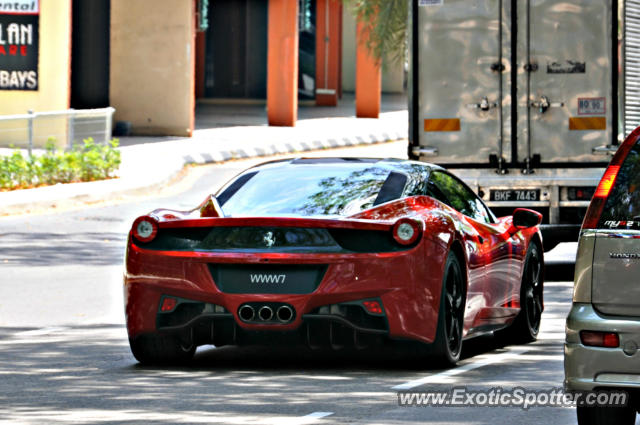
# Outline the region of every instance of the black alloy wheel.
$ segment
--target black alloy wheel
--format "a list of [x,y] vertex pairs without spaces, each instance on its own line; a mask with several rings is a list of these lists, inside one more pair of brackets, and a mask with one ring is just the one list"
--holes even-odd
[[504,344],[521,343],[528,343],[536,340],[539,332],[543,307],[543,266],[539,247],[536,243],[532,242],[529,247],[525,258],[525,262],[522,276],[520,294],[520,311],[518,315],[511,325],[505,329],[495,332],[496,337],[502,340]]
[[524,304],[524,310],[526,313],[527,326],[532,340],[536,338],[539,331],[543,308],[542,304],[543,290],[541,275],[542,275],[542,266],[540,257],[537,246],[538,245],[532,244],[528,254],[523,277],[522,294],[525,298],[521,299],[521,304]]
[[454,365],[459,360],[462,347],[462,337],[465,303],[465,299],[464,280],[460,263],[455,253],[450,252],[447,257],[443,279],[443,286],[438,321],[438,326],[436,340],[434,343],[434,353],[437,360],[449,366]]

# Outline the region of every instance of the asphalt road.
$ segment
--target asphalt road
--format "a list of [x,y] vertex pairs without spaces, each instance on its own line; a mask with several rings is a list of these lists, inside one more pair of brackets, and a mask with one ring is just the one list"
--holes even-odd
[[[272,348],[200,347],[191,366],[180,368],[155,368],[139,366],[130,353],[124,326],[121,280],[125,236],[133,219],[159,206],[189,210],[228,179],[255,161],[241,161],[195,169],[186,180],[172,187],[151,191],[147,198],[47,214],[0,219],[0,413],[0,423],[203,423],[272,424],[341,423],[525,424],[532,423],[575,424],[575,409],[558,407],[402,407],[398,401],[398,389],[430,392],[464,385],[476,390],[520,387],[536,391],[562,387],[562,343],[564,336],[564,319],[569,309],[572,284],[567,281],[547,282],[545,290],[545,310],[539,341],[525,346],[503,345],[490,336],[467,341],[461,361],[456,369],[440,370],[420,359],[408,359],[392,347],[360,352],[333,352]],[[395,156],[403,145],[392,144],[349,150],[344,154],[374,156]]]

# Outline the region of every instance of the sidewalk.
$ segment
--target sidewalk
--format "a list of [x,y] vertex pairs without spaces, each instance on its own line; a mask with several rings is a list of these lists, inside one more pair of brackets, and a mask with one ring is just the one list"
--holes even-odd
[[55,207],[59,202],[67,200],[86,202],[104,201],[112,197],[124,194],[142,193],[148,188],[164,184],[176,177],[186,164],[200,164],[220,162],[235,159],[248,158],[290,153],[303,155],[304,151],[379,143],[407,138],[408,120],[406,97],[399,95],[383,95],[380,119],[355,119],[355,108],[353,95],[345,95],[337,107],[300,106],[296,127],[268,127],[264,105],[217,105],[205,103],[199,104],[196,110],[196,128],[192,138],[170,137],[124,137],[120,139],[122,161],[118,179],[84,183],[62,184],[40,188],[0,192],[0,215],[17,214],[35,208]]

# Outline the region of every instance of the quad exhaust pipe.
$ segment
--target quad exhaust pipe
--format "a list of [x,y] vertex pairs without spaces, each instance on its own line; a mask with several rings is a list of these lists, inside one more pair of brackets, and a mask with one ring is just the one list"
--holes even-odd
[[265,305],[260,308],[258,312],[258,316],[260,320],[265,321],[270,321],[273,317],[274,313],[272,308],[268,306]]
[[[238,310],[238,317],[244,322],[273,322],[277,321],[283,324],[291,322],[295,316],[295,312],[293,308],[286,304],[275,303],[262,305],[255,303],[241,305]],[[273,304],[277,304],[274,307]]]
[[289,322],[293,317],[293,309],[287,305],[283,305],[278,308],[276,315],[277,318],[279,322],[285,323]]
[[255,311],[253,307],[247,304],[245,304],[239,308],[238,313],[239,317],[244,321],[249,322],[253,320],[255,316]]

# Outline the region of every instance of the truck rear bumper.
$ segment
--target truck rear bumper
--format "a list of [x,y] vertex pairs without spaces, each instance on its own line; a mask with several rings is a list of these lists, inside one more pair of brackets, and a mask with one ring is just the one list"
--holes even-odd
[[[568,224],[577,225],[581,224],[584,212],[590,203],[590,195],[598,184],[604,172],[603,168],[556,168],[552,169],[538,169],[532,174],[523,174],[519,169],[513,169],[507,174],[498,174],[495,169],[455,169],[449,170],[468,184],[483,200],[490,208],[498,210],[500,214],[509,213],[513,209],[520,207],[535,209],[543,213],[544,223],[553,224]],[[535,200],[520,200],[512,199],[494,200],[491,195],[492,191],[517,190],[536,190],[539,194],[539,198]],[[561,214],[561,210],[574,210],[572,214]],[[582,190],[582,197],[576,197],[577,190]]]

